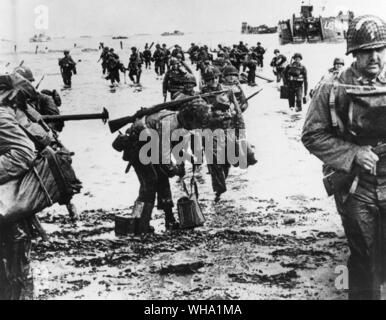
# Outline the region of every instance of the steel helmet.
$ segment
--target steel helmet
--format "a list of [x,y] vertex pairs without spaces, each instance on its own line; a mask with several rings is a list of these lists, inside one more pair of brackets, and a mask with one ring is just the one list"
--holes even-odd
[[300,58],[302,60],[303,59],[302,54],[298,53],[296,53],[293,55],[293,59]]
[[349,26],[347,34],[347,50],[346,55],[353,53],[358,50],[375,49],[379,48],[386,47],[386,25],[384,21],[380,18],[376,16],[370,15],[364,15],[353,19]]
[[335,58],[333,64],[334,65],[338,64],[345,65],[344,60],[341,58]]
[[231,75],[233,75],[238,76],[239,74],[238,70],[232,65],[229,65],[225,67],[223,71],[223,76],[225,77]]
[[197,85],[196,79],[195,76],[189,73],[188,73],[183,77],[182,81],[184,85],[191,84],[195,86]]
[[203,78],[205,81],[209,81],[215,79],[217,77],[219,77],[220,73],[219,69],[215,67],[208,67],[205,71],[203,75]]
[[274,52],[274,54],[279,53],[280,53],[280,50],[279,49],[275,49]]
[[24,66],[20,66],[15,69],[14,72],[17,73],[26,79],[31,82],[35,81],[33,74],[30,68],[23,65]]
[[170,59],[170,65],[175,65],[179,64],[179,62],[177,58],[173,57]]

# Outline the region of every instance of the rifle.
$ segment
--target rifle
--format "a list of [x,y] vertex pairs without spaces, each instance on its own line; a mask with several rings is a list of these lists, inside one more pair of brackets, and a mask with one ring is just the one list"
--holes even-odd
[[275,81],[274,79],[270,78],[268,78],[259,74],[255,73],[257,74],[255,76],[266,81],[270,83]]
[[245,99],[248,101],[254,97],[261,92],[264,88],[260,88],[260,89]]
[[40,117],[44,120],[43,121],[48,123],[52,122],[65,121],[74,121],[85,120],[102,119],[103,123],[106,123],[109,118],[109,113],[104,107],[102,113],[90,114],[84,114],[64,115],[43,115]]
[[[327,192],[328,196],[332,196],[338,191],[345,189],[349,189],[350,194],[355,192],[355,190],[359,181],[359,176],[363,169],[357,166],[355,166],[352,171],[348,173],[341,171],[333,171],[327,175],[323,179],[323,183]],[[386,144],[382,144],[372,148],[372,151],[379,156],[383,156],[386,155]]]
[[43,80],[44,80],[45,76],[44,74],[41,79],[36,86],[35,88],[37,91],[39,87]]
[[141,109],[131,116],[124,117],[110,121],[108,123],[111,133],[114,133],[119,130],[123,127],[130,123],[132,123],[137,119],[146,116],[154,114],[163,110],[169,110],[176,111],[180,106],[184,104],[192,101],[199,98],[203,98],[215,95],[223,94],[224,93],[229,92],[229,90],[220,90],[222,91],[217,91],[185,98],[180,100],[176,100],[159,104],[149,108],[145,108]]
[[154,43],[155,42],[152,42],[149,48],[150,51],[152,47],[153,47]]

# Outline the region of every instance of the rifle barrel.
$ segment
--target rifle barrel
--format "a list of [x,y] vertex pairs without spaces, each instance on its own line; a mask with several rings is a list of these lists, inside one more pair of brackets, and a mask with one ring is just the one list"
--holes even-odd
[[108,123],[111,133],[113,133],[119,130],[126,125],[133,122],[138,118],[149,115],[154,114],[163,110],[169,110],[176,111],[179,106],[199,98],[202,98],[229,92],[229,90],[220,90],[222,91],[217,91],[185,98],[180,100],[175,100],[168,102],[162,103],[146,109],[140,110],[132,116],[128,116],[109,121]]
[[46,115],[42,116],[43,120],[47,122],[66,121],[76,121],[85,120],[102,119],[105,124],[109,117],[108,111],[104,108],[102,113],[95,114],[84,114],[64,115]]

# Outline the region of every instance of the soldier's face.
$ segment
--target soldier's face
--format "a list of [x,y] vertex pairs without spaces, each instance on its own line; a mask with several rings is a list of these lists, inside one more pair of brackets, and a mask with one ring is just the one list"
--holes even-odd
[[238,80],[238,76],[234,75],[229,75],[225,77],[226,82],[231,83],[236,83]]
[[356,52],[355,57],[356,57],[357,67],[360,72],[366,76],[370,77],[374,77],[378,75],[384,66],[386,61],[386,47],[382,47],[382,48],[363,50]]
[[215,78],[211,80],[208,82],[209,86],[214,87],[216,87],[217,86],[219,82],[219,78],[217,77],[215,77]]
[[343,68],[343,64],[335,64],[334,66],[335,70],[339,70]]

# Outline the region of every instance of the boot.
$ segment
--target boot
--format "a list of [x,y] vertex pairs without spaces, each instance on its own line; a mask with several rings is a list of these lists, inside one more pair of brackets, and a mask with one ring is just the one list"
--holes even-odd
[[168,209],[164,209],[165,215],[165,226],[166,230],[176,230],[179,228],[179,224],[175,219],[172,209],[173,208],[166,208]]
[[139,218],[139,221],[138,226],[135,231],[135,235],[139,235],[149,233],[154,233],[154,229],[150,225],[151,216],[154,205],[153,203],[136,201],[133,210],[133,217],[135,217]]
[[255,158],[255,154],[252,145],[248,143],[247,146],[247,165],[248,167],[257,164],[258,160]]

